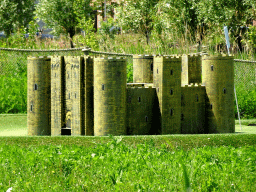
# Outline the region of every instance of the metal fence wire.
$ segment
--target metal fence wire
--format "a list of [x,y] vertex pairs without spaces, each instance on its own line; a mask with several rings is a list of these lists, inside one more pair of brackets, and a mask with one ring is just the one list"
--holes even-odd
[[[30,56],[77,56],[84,55],[82,48],[74,49],[46,50],[32,50],[16,49],[0,48],[0,113],[26,113],[27,75],[27,57]],[[235,85],[237,92],[238,102],[241,109],[240,110],[242,117],[249,117],[247,113],[253,113],[248,111],[249,106],[251,111],[255,109],[254,114],[250,117],[256,117],[256,107],[252,108],[256,105],[255,93],[256,95],[256,61],[252,61],[238,60],[234,59],[235,69]],[[133,60],[132,58],[133,54],[122,54],[102,52],[94,51],[90,50],[89,55],[95,56],[99,55],[118,56],[123,56],[127,57],[128,61],[128,69],[127,67],[128,77],[127,82],[132,82],[132,64]],[[243,105],[246,100],[247,104]]]
[[245,91],[250,91],[255,90],[256,82],[256,61],[252,61],[242,60],[235,59],[234,61],[235,71],[235,83],[236,89],[242,89]]

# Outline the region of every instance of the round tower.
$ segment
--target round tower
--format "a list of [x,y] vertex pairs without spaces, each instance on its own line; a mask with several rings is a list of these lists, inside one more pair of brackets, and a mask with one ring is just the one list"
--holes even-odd
[[51,133],[51,90],[50,81],[51,69],[50,71],[51,59],[48,57],[28,57],[27,72],[27,117],[28,135],[32,136],[37,135],[50,135]]
[[134,55],[133,58],[133,82],[136,83],[153,83],[153,56],[151,55]]
[[233,60],[235,59],[231,56],[220,55],[218,56],[203,56],[202,61],[202,81],[206,88],[206,125],[209,133],[231,133],[235,132],[234,104],[234,65]]
[[126,135],[126,87],[126,62],[127,60],[121,57],[111,57],[97,58],[97,56],[94,60],[94,123],[94,136],[104,136],[109,134],[114,135]]

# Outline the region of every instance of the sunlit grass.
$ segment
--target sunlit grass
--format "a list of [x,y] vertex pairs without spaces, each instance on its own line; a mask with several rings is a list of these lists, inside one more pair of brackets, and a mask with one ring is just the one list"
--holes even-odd
[[[0,136],[26,136],[27,134],[27,115],[25,114],[0,114]],[[236,133],[245,133],[256,134],[256,126],[247,126],[250,125],[256,124],[256,119],[244,119],[246,120],[241,120],[242,128],[242,132],[238,120],[236,120],[236,126],[235,124],[236,129]]]
[[[255,178],[255,167],[256,153],[255,142],[248,145],[248,139],[245,138],[246,134],[236,134],[240,141],[226,135],[226,138],[232,138],[231,145],[215,146],[213,142],[224,138],[217,135],[200,138],[205,145],[199,147],[190,147],[192,143],[184,142],[191,148],[188,150],[182,149],[182,146],[177,147],[175,140],[175,136],[149,137],[106,137],[100,138],[86,137],[22,137],[14,143],[9,143],[5,138],[1,138],[0,143],[0,174],[5,176],[0,178],[0,190],[5,191],[12,186],[14,191],[130,191],[185,191],[185,187],[190,186],[193,191],[255,191],[256,187]],[[71,140],[78,140],[80,145],[72,143]],[[184,138],[199,140],[199,138],[188,137],[184,136]],[[161,143],[156,139],[161,137]],[[51,140],[51,142],[42,142],[47,140]],[[66,142],[55,143],[62,140]],[[207,139],[212,145],[207,144]],[[134,138],[139,138],[136,142]],[[232,146],[234,144],[238,145],[236,147]],[[28,142],[32,139],[33,143]],[[91,145],[88,144],[90,140]]]

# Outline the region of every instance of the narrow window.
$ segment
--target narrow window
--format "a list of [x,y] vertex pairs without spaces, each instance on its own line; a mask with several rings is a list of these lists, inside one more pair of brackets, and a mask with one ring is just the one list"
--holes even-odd
[[33,104],[31,102],[30,111],[31,113],[33,110]]
[[158,73],[158,68],[157,70],[157,75]]
[[153,71],[153,61],[150,66],[151,67],[151,71]]
[[38,85],[36,84],[34,84],[34,90],[38,90]]
[[75,93],[75,99],[76,97],[76,91]]
[[55,72],[55,77],[57,77],[56,73]]
[[173,116],[173,111],[175,110],[171,109],[170,111],[170,115]]
[[196,102],[200,101],[199,100],[199,98],[197,94],[196,95]]
[[171,88],[170,93],[170,95],[173,95],[173,90]]
[[223,91],[224,94],[226,94],[226,88],[224,88]]
[[147,123],[148,121],[148,117],[146,115],[145,120]]
[[105,86],[106,85],[102,84],[102,90],[105,90]]
[[69,100],[70,98],[70,92],[69,94]]
[[138,97],[138,102],[141,102],[141,97]]
[[170,75],[173,75],[173,70],[171,68],[170,73]]
[[212,103],[211,105],[210,103],[210,109],[214,108],[213,107]]
[[211,71],[215,70],[214,69],[213,65],[211,65]]

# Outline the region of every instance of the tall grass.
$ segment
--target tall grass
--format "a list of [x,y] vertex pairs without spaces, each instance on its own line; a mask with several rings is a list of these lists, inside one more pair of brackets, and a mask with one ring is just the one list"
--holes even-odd
[[41,143],[37,145],[30,145],[25,147],[18,144],[10,145],[1,142],[0,147],[0,175],[5,176],[0,178],[0,190],[5,191],[11,187],[16,191],[115,191],[184,191],[190,187],[194,191],[255,191],[256,187],[255,178],[255,172],[256,150],[255,146],[251,146],[235,148],[230,146],[194,148],[190,150],[174,149],[164,143],[158,148],[153,139],[149,140],[136,145],[128,145],[123,142],[122,137],[114,137],[105,142],[94,144],[91,147],[78,145],[69,145],[53,144],[45,145]]

